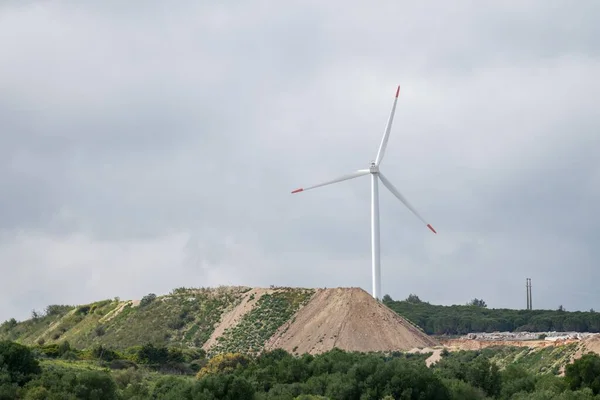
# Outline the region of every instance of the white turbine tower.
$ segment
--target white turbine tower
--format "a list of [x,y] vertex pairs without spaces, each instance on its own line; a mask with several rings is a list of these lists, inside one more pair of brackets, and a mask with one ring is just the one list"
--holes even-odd
[[380,239],[378,179],[414,214],[433,232],[437,233],[433,227],[425,221],[423,217],[412,207],[406,199],[380,171],[379,166],[383,158],[389,137],[400,90],[400,86],[398,86],[390,115],[386,127],[375,161],[371,163],[369,169],[358,170],[350,174],[345,175],[333,180],[307,187],[297,189],[291,192],[296,193],[324,186],[370,174],[371,176],[371,234],[372,256],[372,294],[374,298],[381,299],[380,260]]

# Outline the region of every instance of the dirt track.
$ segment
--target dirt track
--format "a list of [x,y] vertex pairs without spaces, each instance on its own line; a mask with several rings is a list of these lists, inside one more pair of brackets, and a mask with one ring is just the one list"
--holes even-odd
[[373,351],[404,351],[416,348],[435,346],[436,342],[385,306],[379,303],[361,288],[337,288],[335,289],[319,289],[308,304],[299,310],[295,317],[281,327],[264,346],[266,350],[282,348],[289,352],[301,354],[306,353],[316,354],[330,350],[335,347],[345,350],[366,352]]

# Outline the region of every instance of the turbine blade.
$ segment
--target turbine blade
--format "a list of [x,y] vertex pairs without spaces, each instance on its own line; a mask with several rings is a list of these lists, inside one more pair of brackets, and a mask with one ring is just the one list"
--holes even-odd
[[395,195],[398,199],[424,223],[432,232],[437,233],[433,227],[425,221],[425,220],[410,204],[407,200],[393,185],[380,171],[379,173],[379,177],[384,185],[389,189],[391,193]]
[[379,166],[384,156],[388,141],[395,112],[397,102],[400,90],[400,86],[398,86],[392,108],[386,127],[385,132],[380,145],[375,161],[375,165]]
[[303,188],[299,188],[291,192],[293,194],[323,186],[335,183],[365,175],[369,174],[371,170],[365,169],[361,170],[358,170],[354,172],[326,182]]

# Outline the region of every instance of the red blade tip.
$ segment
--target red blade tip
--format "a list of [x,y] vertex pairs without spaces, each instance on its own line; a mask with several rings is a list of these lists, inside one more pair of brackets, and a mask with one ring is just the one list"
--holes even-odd
[[433,227],[429,224],[427,226],[430,230],[436,234],[437,234],[437,233]]
[[304,191],[303,190],[303,188],[298,188],[300,189],[297,189],[291,192],[292,194],[300,192]]
[[395,97],[398,98],[400,90],[400,84],[397,88],[397,91]]

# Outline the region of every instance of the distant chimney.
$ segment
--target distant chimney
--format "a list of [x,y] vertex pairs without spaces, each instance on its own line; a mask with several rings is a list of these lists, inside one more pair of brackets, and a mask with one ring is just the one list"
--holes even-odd
[[529,309],[532,310],[532,291],[531,278],[529,278]]
[[527,310],[532,310],[532,301],[531,282],[531,278],[526,278],[526,285],[527,305]]
[[526,278],[526,300],[527,298],[526,310],[529,310],[529,278]]

